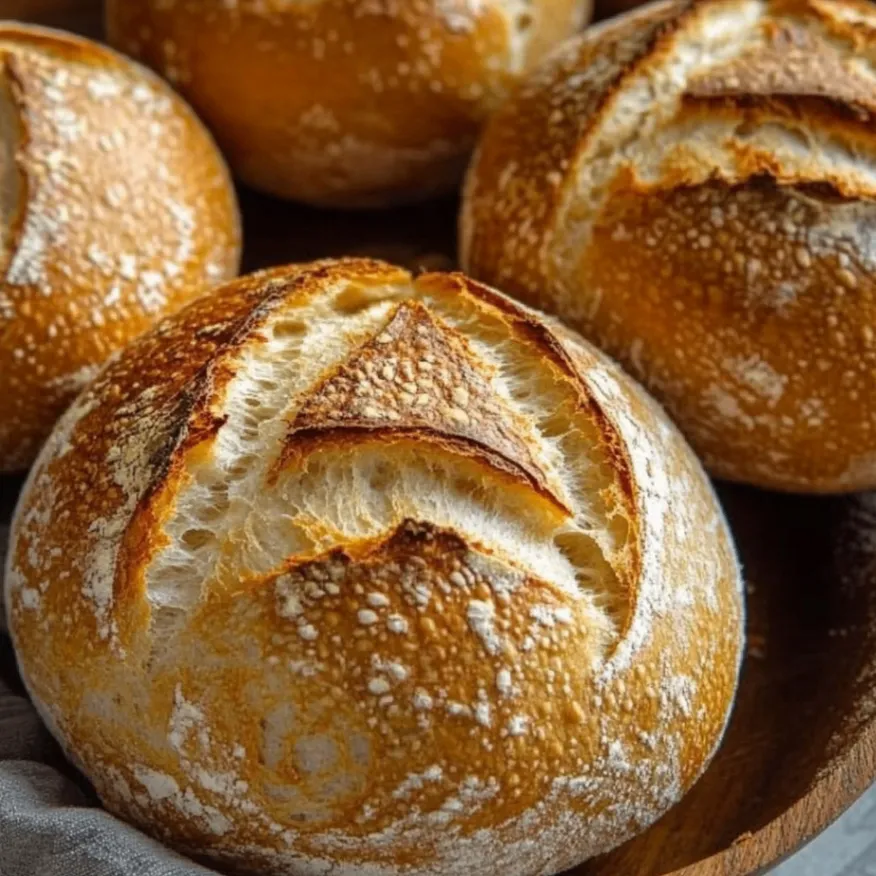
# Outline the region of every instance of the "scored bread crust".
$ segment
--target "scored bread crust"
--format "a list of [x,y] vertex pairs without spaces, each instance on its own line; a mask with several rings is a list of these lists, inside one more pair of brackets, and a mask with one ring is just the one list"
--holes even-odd
[[628,366],[663,402],[711,471],[718,476],[788,490],[839,492],[876,485],[876,390],[870,377],[876,361],[872,234],[876,219],[874,174],[876,93],[876,16],[869,4],[837,0],[704,0],[653,4],[591,30],[551,58],[489,124],[467,179],[460,229],[463,268],[537,306],[557,313]]
[[185,852],[258,873],[553,873],[614,846],[651,824],[695,782],[720,741],[732,702],[741,654],[743,612],[739,570],[722,512],[695,457],[658,407],[606,357],[561,326],[458,274],[412,275],[384,263],[350,259],[274,269],[232,282],[161,323],[112,361],[65,415],[32,471],[16,513],[6,574],[7,613],[23,677],[46,722],[113,811]]
[[457,186],[482,123],[531,64],[589,20],[592,0],[495,0],[474,4],[460,0],[416,0],[399,3],[386,0],[319,0],[302,4],[248,0],[222,5],[209,0],[144,0],[135,4],[121,0],[107,3],[107,28],[110,42],[165,74],[194,105],[218,138],[236,173],[251,185],[279,196],[330,206],[369,207],[423,198]]
[[112,351],[203,290],[236,274],[240,255],[240,227],[234,192],[224,163],[209,135],[182,101],[153,74],[94,42],[42,28],[5,23],[0,24],[0,397],[4,402],[0,426],[0,472],[27,468],[62,411]]

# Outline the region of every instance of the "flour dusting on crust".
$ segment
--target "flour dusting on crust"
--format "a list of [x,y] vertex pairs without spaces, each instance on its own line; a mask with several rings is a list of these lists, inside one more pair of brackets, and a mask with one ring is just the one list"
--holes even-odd
[[872,62],[876,32],[861,20],[861,5],[851,0],[807,0],[791,4],[768,0],[668,0],[606,22],[569,41],[491,118],[469,171],[460,226],[463,268],[562,318],[619,360],[657,396],[715,476],[783,490],[826,493],[876,487],[876,391],[870,377],[876,364],[876,339],[873,283],[876,177],[876,71]]
[[38,702],[51,702],[56,735],[77,757],[108,807],[180,849],[261,873],[326,872],[387,875],[411,867],[437,875],[556,872],[611,848],[652,823],[688,789],[709,761],[727,722],[741,651],[742,609],[738,568],[724,520],[702,470],[660,410],[606,358],[558,326],[459,275],[411,276],[380,262],[346,260],[271,271],[222,288],[147,334],[105,368],[64,420],[35,467],[17,516],[6,596],[26,681]]
[[0,369],[0,395],[8,400],[0,427],[0,468],[11,470],[27,468],[58,417],[114,350],[215,283],[235,275],[241,249],[235,196],[220,154],[191,111],[157,77],[101,46],[75,37],[9,22],[0,26],[0,169],[0,328],[6,357]]

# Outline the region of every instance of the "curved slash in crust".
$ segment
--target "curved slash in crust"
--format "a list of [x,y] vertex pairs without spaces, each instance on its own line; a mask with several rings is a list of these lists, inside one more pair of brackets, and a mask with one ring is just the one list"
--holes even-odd
[[[417,285],[456,283],[458,294],[476,296],[503,313],[512,331],[539,350],[546,362],[552,363],[575,387],[578,392],[580,410],[597,424],[605,452],[611,458],[616,476],[619,493],[615,498],[621,503],[635,535],[630,540],[630,551],[627,568],[622,577],[632,586],[641,573],[642,555],[641,534],[636,507],[638,500],[632,463],[619,430],[609,413],[595,397],[585,378],[586,366],[570,349],[577,350],[577,339],[566,327],[548,317],[532,314],[525,308],[488,286],[459,274],[426,274],[417,279]],[[629,624],[631,612],[626,619]]]
[[318,447],[372,438],[403,438],[431,442],[479,460],[521,481],[549,500],[566,517],[573,513],[550,487],[547,473],[541,468],[522,438],[523,427],[518,416],[494,390],[485,364],[478,359],[462,336],[436,319],[420,302],[408,301],[398,305],[385,327],[324,379],[308,397],[295,416],[273,476],[295,458]]
[[752,107],[794,117],[807,108],[825,113],[835,122],[846,120],[869,126],[876,112],[873,84],[851,67],[839,49],[799,23],[783,21],[765,29],[765,44],[758,44],[726,63],[703,71],[690,81],[684,95],[685,103],[726,102],[740,108]]
[[600,424],[600,430],[606,449],[614,461],[619,482],[626,503],[631,506],[634,501],[633,478],[630,460],[623,447],[618,430],[582,378],[580,368],[575,362],[561,338],[568,337],[570,333],[566,327],[547,316],[532,314],[506,296],[483,284],[460,274],[426,274],[417,279],[417,285],[427,285],[431,280],[445,285],[450,279],[458,282],[458,294],[474,295],[502,312],[512,330],[531,344],[571,382],[579,392],[580,406]]
[[[29,198],[30,180],[23,160],[29,141],[29,132],[26,122],[23,78],[17,68],[15,54],[0,47],[0,141],[4,141],[0,147],[0,200],[0,265],[0,276],[4,281],[19,248],[26,223]],[[12,130],[6,132],[7,124]]]

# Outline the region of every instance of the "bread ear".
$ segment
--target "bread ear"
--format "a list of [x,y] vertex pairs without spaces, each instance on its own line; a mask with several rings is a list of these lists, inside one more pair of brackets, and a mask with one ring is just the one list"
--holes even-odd
[[431,443],[450,452],[480,460],[495,471],[540,493],[564,516],[570,515],[560,498],[551,492],[547,479],[521,435],[519,418],[495,392],[488,366],[475,355],[461,335],[433,318],[424,306],[415,302],[400,304],[382,330],[340,364],[312,392],[298,410],[287,438],[280,465],[288,465],[294,457],[301,465],[309,452],[338,442],[407,440]]

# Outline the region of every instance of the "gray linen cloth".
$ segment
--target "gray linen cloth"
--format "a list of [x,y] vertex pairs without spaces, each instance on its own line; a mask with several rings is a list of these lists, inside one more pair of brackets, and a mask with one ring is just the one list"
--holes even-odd
[[100,809],[84,782],[76,778],[25,696],[7,676],[12,660],[7,638],[3,637],[0,670],[0,876],[206,876],[210,871],[190,862]]

